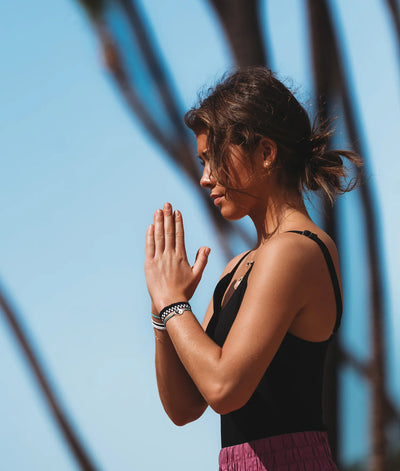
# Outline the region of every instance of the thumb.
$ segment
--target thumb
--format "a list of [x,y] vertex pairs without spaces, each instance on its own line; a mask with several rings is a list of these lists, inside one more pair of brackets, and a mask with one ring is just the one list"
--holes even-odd
[[196,259],[194,264],[192,268],[193,274],[197,277],[201,278],[203,272],[208,261],[208,256],[211,250],[210,248],[206,247],[201,247],[198,251],[196,255]]

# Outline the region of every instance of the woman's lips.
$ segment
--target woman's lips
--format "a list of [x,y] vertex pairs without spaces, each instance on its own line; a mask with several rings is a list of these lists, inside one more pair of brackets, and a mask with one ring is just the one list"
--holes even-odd
[[223,197],[225,196],[223,195],[212,195],[211,197],[213,198],[215,206],[216,205],[217,205],[221,202]]

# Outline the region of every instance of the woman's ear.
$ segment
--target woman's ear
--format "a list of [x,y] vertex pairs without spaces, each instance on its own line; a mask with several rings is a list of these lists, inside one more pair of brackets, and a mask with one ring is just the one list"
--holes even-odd
[[269,138],[263,137],[259,142],[258,146],[258,150],[262,161],[262,165],[268,170],[272,168],[276,160],[277,152],[277,146],[275,142]]

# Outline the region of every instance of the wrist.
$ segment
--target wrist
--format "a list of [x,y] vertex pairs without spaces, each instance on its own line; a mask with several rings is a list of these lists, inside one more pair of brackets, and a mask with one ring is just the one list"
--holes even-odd
[[165,326],[168,320],[176,315],[181,315],[186,311],[191,311],[191,307],[189,303],[187,302],[177,302],[169,305],[168,305],[162,309],[160,313],[161,321],[164,325]]
[[174,295],[169,295],[159,300],[156,304],[156,308],[158,311],[157,315],[159,316],[161,311],[167,306],[177,303],[188,303],[188,297],[184,295],[180,294],[176,294]]
[[156,317],[159,316],[159,310],[157,310],[156,306],[155,308],[155,304],[152,300],[151,305],[151,312],[152,316]]
[[153,317],[152,321],[152,325],[155,332],[166,332],[166,328],[161,318],[155,319]]

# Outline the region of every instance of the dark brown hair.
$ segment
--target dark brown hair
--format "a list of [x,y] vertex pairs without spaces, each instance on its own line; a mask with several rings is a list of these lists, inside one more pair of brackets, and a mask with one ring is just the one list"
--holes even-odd
[[328,122],[312,127],[307,113],[288,88],[279,81],[270,70],[258,66],[240,69],[224,77],[215,87],[208,89],[206,96],[200,99],[198,106],[191,109],[184,115],[185,124],[197,134],[207,132],[207,147],[212,171],[218,181],[230,189],[229,168],[230,145],[239,145],[249,157],[261,138],[267,137],[276,143],[278,151],[274,165],[283,181],[301,194],[305,190],[317,191],[322,189],[331,200],[338,194],[351,190],[356,184],[355,180],[346,183],[347,169],[343,163],[342,157],[346,158],[355,165],[360,165],[361,160],[354,152],[342,150],[329,150],[328,144],[332,131]]

